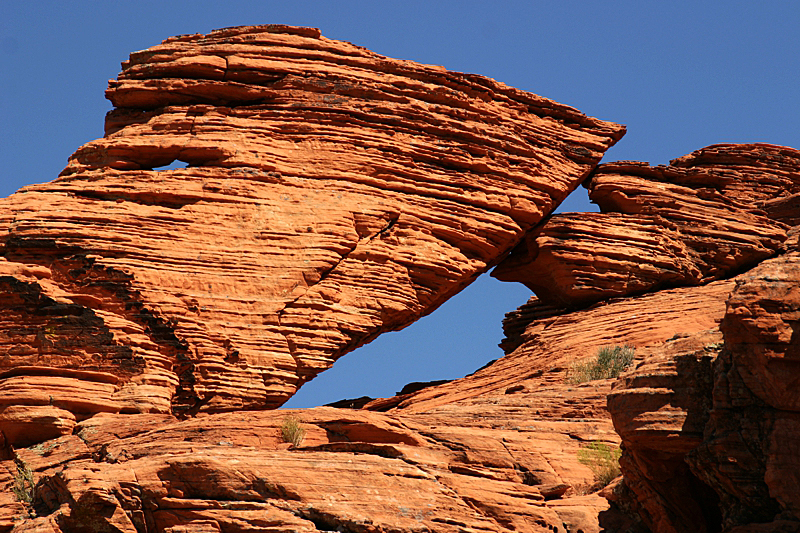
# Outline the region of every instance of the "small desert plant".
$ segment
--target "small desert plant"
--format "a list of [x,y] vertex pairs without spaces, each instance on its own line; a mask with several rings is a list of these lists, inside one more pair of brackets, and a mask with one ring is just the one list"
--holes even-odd
[[594,475],[597,488],[605,487],[620,475],[619,459],[621,455],[621,449],[596,441],[578,451],[578,461],[590,468]]
[[14,476],[14,483],[12,491],[17,500],[29,507],[31,506],[35,495],[35,483],[33,473],[26,463],[20,460],[16,460],[17,472]]
[[569,370],[567,379],[568,383],[577,384],[590,381],[618,377],[627,367],[631,365],[634,359],[635,347],[627,346],[604,346],[599,349],[595,358],[591,360],[574,363]]
[[302,426],[300,421],[296,416],[289,415],[284,418],[281,427],[281,435],[284,442],[291,443],[295,447],[299,446],[302,442],[305,436],[305,430]]

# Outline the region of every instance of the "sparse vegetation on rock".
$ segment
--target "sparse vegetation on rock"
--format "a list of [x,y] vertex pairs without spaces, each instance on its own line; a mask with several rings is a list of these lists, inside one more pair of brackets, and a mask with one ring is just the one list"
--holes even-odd
[[14,476],[14,483],[12,487],[12,491],[17,500],[29,508],[29,512],[32,512],[31,507],[35,494],[35,482],[32,470],[24,461],[16,461],[17,472]]
[[281,428],[281,434],[283,441],[292,444],[293,448],[299,446],[305,438],[305,430],[302,426],[301,422],[296,416],[289,415],[284,418]]
[[567,381],[570,383],[577,384],[591,381],[618,377],[621,373],[631,365],[634,359],[635,351],[635,347],[624,345],[626,346],[604,346],[599,349],[595,358],[587,361],[580,361],[573,364],[569,370]]
[[598,441],[596,441],[578,451],[578,461],[591,469],[594,475],[596,484],[594,488],[603,488],[620,475],[619,459],[621,455],[621,451],[618,447],[613,447]]

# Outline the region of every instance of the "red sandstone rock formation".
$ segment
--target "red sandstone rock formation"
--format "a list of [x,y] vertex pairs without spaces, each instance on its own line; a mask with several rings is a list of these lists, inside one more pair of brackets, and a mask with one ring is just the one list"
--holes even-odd
[[[766,261],[751,271],[737,277],[720,330],[688,336],[678,349],[664,349],[660,355],[638,365],[635,370],[618,383],[608,399],[608,407],[625,447],[622,464],[626,484],[645,522],[655,531],[673,532],[716,531],[798,531],[798,456],[795,449],[797,412],[795,383],[798,375],[796,342],[792,340],[792,326],[797,320],[798,254],[794,252]],[[775,521],[772,526],[756,526]]]
[[[577,460],[579,447],[595,441],[619,443],[604,404],[613,380],[571,386],[563,381],[570,362],[592,354],[598,346],[615,342],[635,343],[642,359],[668,339],[713,327],[724,315],[724,298],[734,284],[726,280],[705,286],[664,291],[547,319],[529,327],[526,344],[514,354],[465,379],[422,390],[390,403],[402,406],[386,413],[321,408],[290,412],[302,418],[308,435],[296,450],[281,441],[280,427],[286,411],[260,411],[218,414],[179,421],[166,414],[100,414],[78,423],[71,434],[16,452],[35,472],[39,492],[36,507],[40,516],[25,522],[41,531],[73,531],[85,526],[86,517],[101,517],[91,527],[108,522],[125,531],[147,523],[150,530],[192,531],[272,528],[277,531],[329,530],[372,531],[429,529],[433,531],[458,531],[467,528],[488,531],[599,531],[596,516],[608,506],[596,493],[582,494],[593,482],[592,473]],[[19,517],[25,508],[9,501],[3,508]],[[10,478],[17,465],[5,461]]]
[[[76,422],[99,413],[171,413],[177,415],[276,407],[340,356],[386,331],[400,328],[433,310],[495,263],[582,181],[625,128],[590,118],[571,108],[483,77],[384,57],[348,43],[325,39],[316,29],[258,25],[172,38],[148,50],[133,53],[105,94],[115,107],[106,118],[106,136],[78,148],[57,181],[27,188],[0,202],[0,406],[0,428],[13,445],[26,445],[72,432]],[[185,169],[155,170],[176,160],[189,164]]]
[[[720,496],[724,525],[738,525],[750,522],[767,522],[775,519],[800,518],[800,456],[797,445],[800,426],[800,393],[797,386],[800,373],[800,344],[797,338],[797,326],[800,321],[800,253],[795,251],[775,259],[766,261],[740,279],[727,304],[727,312],[721,325],[726,347],[716,364],[712,394],[713,403],[706,426],[702,445],[690,454],[688,462],[696,474],[715,489]],[[795,524],[795,530],[800,531],[800,524]]]
[[[0,531],[32,532],[439,531],[600,532],[599,516],[608,531],[800,531],[797,370],[798,276],[798,152],[768,145],[715,145],[656,168],[628,161],[600,167],[589,186],[606,213],[559,215],[529,234],[497,275],[529,282],[540,295],[508,317],[505,357],[467,377],[368,403],[365,410],[320,408],[298,411],[268,411],[346,351],[429,312],[502,257],[585,177],[622,128],[484,78],[386,58],[318,35],[317,30],[271,26],[221,30],[206,36],[183,36],[133,56],[107,94],[117,108],[107,117],[107,136],[78,150],[58,181],[19,192],[0,204],[0,332],[0,489]],[[620,379],[568,384],[568,367],[610,343],[636,346],[636,366]],[[599,495],[577,451],[590,442],[620,443],[624,475]],[[280,435],[287,416],[299,416],[306,436],[293,445]],[[176,159],[191,164],[184,170],[153,171]],[[758,268],[727,279],[762,260]]]
[[[669,342],[653,346],[634,371],[619,381],[608,398],[608,407],[625,450],[621,462],[626,479],[605,492],[616,512],[623,510],[638,517],[626,523],[618,514],[607,514],[602,523],[611,530],[625,530],[637,521],[654,532],[799,530],[796,496],[799,492],[793,422],[796,412],[796,345],[791,324],[796,323],[797,223],[796,195],[799,187],[800,152],[789,148],[756,144],[712,146],[673,161],[669,168],[629,162],[601,165],[587,186],[605,214],[574,213],[554,216],[534,231],[496,271],[499,278],[526,282],[539,296],[506,317],[504,348],[509,355],[493,367],[499,377],[504,361],[512,362],[530,341],[540,343],[552,330],[533,335],[548,319],[554,326],[566,316],[563,306],[577,306],[676,285],[698,285],[724,277],[763,261],[757,268],[737,277],[734,295],[718,294],[718,304],[728,301],[722,328],[686,330]],[[679,290],[693,292],[705,289],[699,286]],[[423,401],[412,396],[406,402]]]
[[800,192],[800,182],[796,170],[800,164],[800,152],[794,149],[763,144],[735,145],[713,145],[675,160],[668,166],[651,167],[644,163],[620,162],[601,165],[588,184],[590,197],[603,210],[601,214],[579,213],[556,215],[526,239],[492,274],[500,280],[523,282],[545,302],[554,305],[579,307],[610,297],[632,295],[663,288],[700,284],[728,277],[776,254],[796,216],[791,208]]

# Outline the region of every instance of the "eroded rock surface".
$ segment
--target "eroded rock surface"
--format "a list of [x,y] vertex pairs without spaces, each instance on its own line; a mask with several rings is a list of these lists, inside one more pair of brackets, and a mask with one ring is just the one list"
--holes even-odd
[[[566,348],[572,344],[571,334],[559,330],[560,322],[573,315],[564,310],[600,302],[585,312],[638,300],[629,296],[658,290],[652,297],[669,293],[702,291],[721,284],[727,288],[716,295],[715,325],[688,329],[650,350],[608,395],[608,408],[623,445],[622,467],[625,478],[603,492],[613,504],[600,521],[609,530],[674,532],[800,530],[796,498],[799,491],[795,446],[798,368],[794,330],[797,322],[797,193],[800,186],[800,151],[783,147],[753,144],[711,146],[673,161],[669,166],[652,167],[644,163],[622,162],[600,165],[587,186],[604,213],[571,213],[555,215],[534,231],[495,271],[500,279],[524,281],[538,296],[505,318],[503,347],[509,355],[494,366],[498,377],[504,360],[511,362],[536,331],[535,343],[546,342],[551,334],[561,335]],[[580,322],[580,329],[597,335],[595,324]],[[727,281],[708,281],[724,279],[752,267],[756,267]],[[685,289],[662,290],[683,285]]]
[[719,329],[690,335],[659,355],[639,364],[636,369],[620,380],[608,398],[608,407],[625,448],[621,464],[635,506],[652,531],[679,532],[710,531],[800,531],[796,442],[798,413],[795,402],[798,367],[793,328],[797,321],[800,254],[792,252],[766,261],[747,273],[737,276]]
[[[342,355],[383,332],[403,327],[433,310],[495,263],[582,181],[625,128],[591,118],[571,108],[476,75],[387,58],[348,43],[326,39],[315,29],[260,25],[171,38],[160,45],[132,54],[105,94],[115,107],[106,117],[106,136],[78,149],[57,181],[25,188],[0,203],[0,409],[0,426],[11,443],[22,445],[71,432],[76,422],[98,413],[171,413],[177,415],[275,407]],[[156,170],[176,160],[189,164],[185,169]]]
[[[0,200],[0,286],[0,531],[77,532],[397,531],[578,532],[694,532],[800,532],[798,345],[795,332],[800,316],[797,239],[800,158],[796,150],[768,145],[715,145],[657,167],[627,161],[600,166],[587,186],[605,213],[556,215],[537,226],[588,174],[624,128],[479,76],[386,58],[307,28],[262,25],[177,37],[133,55],[106,93],[115,106],[106,121],[106,136],[77,150],[59,179]],[[506,319],[505,357],[463,379],[435,384],[413,384],[394,397],[369,401],[360,409],[270,410],[349,350],[430,312],[516,247],[498,270],[498,277],[527,282],[539,295]],[[621,378],[574,384],[566,379],[573,363],[592,357],[602,345],[634,345],[636,365]],[[624,447],[621,477],[602,492],[577,452],[591,442]],[[293,444],[284,434],[290,416],[298,416],[306,433]],[[154,170],[177,160],[189,163],[185,169]]]
[[681,351],[665,351],[661,356],[645,362],[619,382],[608,398],[608,407],[625,448],[621,464],[630,498],[620,504],[634,507],[652,531],[681,532],[710,531],[800,531],[799,489],[796,439],[798,427],[797,384],[800,374],[794,330],[798,321],[799,256],[795,239],[785,254],[766,261],[736,278],[719,330],[688,336]]
[[611,297],[619,297],[672,287],[696,285],[732,276],[778,253],[797,214],[793,209],[800,186],[797,170],[800,166],[800,152],[795,149],[764,144],[712,145],[672,161],[670,165],[653,167],[639,162],[619,162],[600,165],[588,184],[590,198],[601,207],[602,213],[572,213],[555,215],[540,228],[528,235],[523,243],[492,272],[500,280],[524,282],[546,304],[578,308]]
[[[33,470],[37,486],[32,508],[37,516],[27,518],[15,531],[162,531],[174,533],[188,531],[347,531],[360,532],[399,531],[597,531],[596,515],[608,505],[598,495],[577,495],[574,488],[591,482],[591,473],[574,459],[579,442],[565,434],[555,434],[540,422],[529,420],[518,407],[519,416],[508,416],[499,428],[465,409],[407,417],[349,409],[319,408],[297,411],[266,411],[218,414],[180,421],[167,414],[101,414],[77,424],[75,433],[16,451],[17,460]],[[280,434],[285,416],[298,415],[307,434],[296,448],[284,442]],[[6,530],[28,512],[20,503],[5,502],[6,517],[0,516],[0,526]],[[9,460],[0,463],[10,475],[0,480],[6,487],[16,471],[16,464]],[[614,437],[598,429],[585,437],[598,439]]]
[[722,513],[727,526],[736,526],[754,522],[767,522],[777,519],[797,520],[795,527],[800,531],[800,457],[797,445],[800,426],[800,354],[796,328],[800,322],[800,253],[794,252],[765,262],[740,279],[728,302],[728,308],[721,327],[725,340],[725,350],[715,365],[715,380],[712,393],[713,403],[702,444],[690,454],[689,463],[694,471],[720,494]]

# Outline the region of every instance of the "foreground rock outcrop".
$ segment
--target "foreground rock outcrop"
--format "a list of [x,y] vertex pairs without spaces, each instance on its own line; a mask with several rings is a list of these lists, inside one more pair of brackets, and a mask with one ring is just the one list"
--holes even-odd
[[[706,286],[664,291],[568,314],[532,325],[527,343],[520,350],[469,377],[396,398],[377,400],[367,407],[388,412],[319,408],[296,411],[252,411],[201,416],[183,421],[161,414],[99,414],[77,424],[72,434],[16,451],[16,456],[35,471],[37,517],[24,521],[31,530],[78,531],[82,528],[159,531],[326,531],[419,531],[570,531],[599,532],[597,516],[609,506],[596,492],[592,471],[578,461],[578,449],[591,442],[620,443],[605,405],[613,379],[576,385],[564,382],[570,362],[592,355],[599,346],[619,341],[637,345],[637,358],[646,359],[678,332],[688,335],[715,327],[725,314],[724,299],[735,283],[723,280]],[[306,438],[295,449],[283,442],[280,429],[287,414],[299,416],[306,430]],[[25,514],[24,506],[10,502],[2,508],[15,517]],[[11,477],[18,466],[10,460],[3,462]]]
[[[169,413],[181,416],[242,409],[275,408],[339,357],[383,332],[400,328],[429,313],[493,265],[587,176],[606,150],[624,134],[623,126],[590,118],[574,109],[483,77],[387,58],[350,44],[326,39],[313,29],[257,25],[172,38],[153,48],[133,53],[105,94],[115,107],[106,117],[106,136],[78,149],[57,181],[29,187],[0,202],[0,405],[5,406],[0,427],[11,444],[26,445],[73,432],[76,422],[99,413]],[[186,162],[186,169],[157,170],[174,161]]]
[[682,342],[686,347],[682,351],[666,350],[658,357],[642,363],[616,386],[608,400],[608,406],[625,447],[622,463],[626,483],[643,519],[653,531],[800,531],[797,499],[798,475],[797,455],[795,451],[797,408],[792,405],[798,373],[796,347],[792,331],[797,319],[798,255],[797,251],[767,261],[735,279],[736,284],[726,304],[726,311],[719,330],[687,336]]

